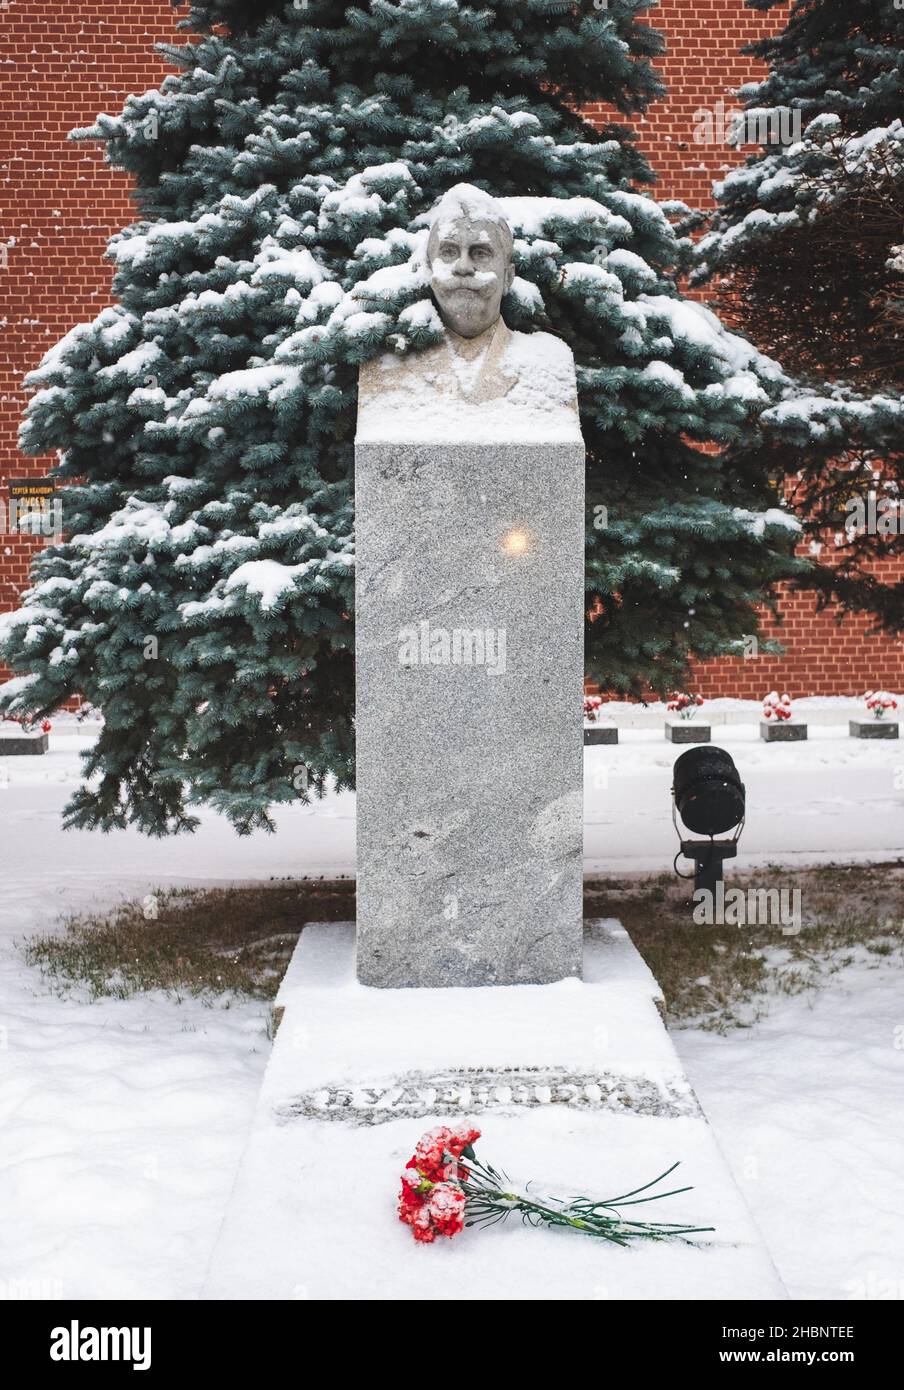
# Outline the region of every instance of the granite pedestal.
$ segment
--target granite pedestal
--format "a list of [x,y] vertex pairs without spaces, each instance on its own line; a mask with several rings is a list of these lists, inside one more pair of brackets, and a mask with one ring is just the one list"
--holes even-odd
[[404,440],[369,439],[360,427],[356,447],[357,893],[358,978],[381,987],[541,983],[580,974],[582,897],[582,751],[584,452],[575,415],[570,431],[547,440],[475,443]]

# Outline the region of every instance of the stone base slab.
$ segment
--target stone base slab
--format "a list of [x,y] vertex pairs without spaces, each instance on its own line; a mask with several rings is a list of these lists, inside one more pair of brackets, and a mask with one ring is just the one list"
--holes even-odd
[[807,740],[807,724],[790,721],[777,722],[762,720],[760,724],[760,737],[766,742],[789,742]]
[[[705,1120],[660,1018],[658,986],[618,922],[591,923],[584,951],[584,979],[508,987],[386,990],[362,986],[355,978],[352,924],[306,926],[276,1001],[282,1014],[248,1141],[202,1295],[211,1299],[432,1300],[778,1299],[785,1292]],[[668,1186],[692,1184],[695,1190],[649,1207],[650,1218],[716,1226],[699,1244],[652,1245],[627,1251],[572,1233],[529,1229],[516,1218],[487,1230],[469,1228],[453,1240],[419,1248],[395,1214],[399,1175],[421,1133],[437,1124],[472,1119],[483,1132],[477,1151],[518,1184],[533,1179],[563,1196],[582,1193],[606,1197],[651,1180],[677,1160],[682,1164]]]
[[899,735],[899,722],[871,719],[866,720],[849,720],[849,733],[851,737],[862,739],[897,739]]
[[675,744],[686,744],[707,743],[711,741],[711,728],[709,724],[695,723],[688,721],[665,721],[665,738]]
[[584,746],[609,745],[618,745],[618,727],[614,724],[609,723],[584,726]]
[[0,758],[10,756],[26,756],[41,755],[47,753],[49,748],[49,737],[46,733],[41,732],[33,734],[0,735]]

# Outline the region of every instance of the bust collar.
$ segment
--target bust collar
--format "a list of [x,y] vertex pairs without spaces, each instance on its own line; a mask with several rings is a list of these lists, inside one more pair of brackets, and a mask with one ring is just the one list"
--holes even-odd
[[471,389],[463,393],[476,402],[492,399],[505,394],[518,378],[502,368],[501,361],[512,339],[511,331],[500,316],[495,324],[473,339],[462,338],[447,327],[445,341],[447,350],[468,362],[474,362],[482,353],[486,355]]

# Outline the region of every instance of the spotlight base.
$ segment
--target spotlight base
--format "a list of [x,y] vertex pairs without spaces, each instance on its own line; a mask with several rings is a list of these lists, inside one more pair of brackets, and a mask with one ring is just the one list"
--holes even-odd
[[705,889],[715,895],[717,883],[724,879],[723,867],[725,859],[737,857],[737,841],[683,840],[681,844],[681,855],[695,862],[694,890]]

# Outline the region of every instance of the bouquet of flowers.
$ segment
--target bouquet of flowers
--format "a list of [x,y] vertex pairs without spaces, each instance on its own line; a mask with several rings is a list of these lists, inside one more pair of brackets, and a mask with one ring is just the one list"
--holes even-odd
[[697,710],[704,703],[703,696],[695,695],[684,692],[675,691],[667,704],[667,710],[678,714],[680,719],[688,720],[693,718]]
[[876,719],[882,719],[888,709],[897,710],[897,700],[887,692],[881,691],[874,691],[865,693],[866,708],[871,711]]
[[455,1128],[441,1127],[423,1134],[402,1175],[398,1204],[399,1219],[411,1227],[415,1241],[432,1244],[437,1236],[453,1237],[471,1225],[493,1225],[516,1211],[527,1225],[566,1227],[623,1246],[634,1240],[684,1239],[714,1228],[654,1222],[640,1222],[622,1217],[619,1209],[690,1191],[689,1186],[658,1193],[649,1191],[672,1173],[677,1163],[651,1182],[619,1196],[600,1201],[579,1197],[565,1199],[516,1191],[505,1174],[478,1160],[473,1147],[481,1131],[463,1126]]
[[584,719],[591,722],[596,722],[599,718],[603,702],[599,695],[585,694],[583,698]]
[[792,718],[791,698],[786,694],[780,696],[774,690],[766,696],[763,703],[763,717],[768,720],[773,719],[779,722]]

